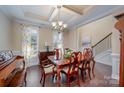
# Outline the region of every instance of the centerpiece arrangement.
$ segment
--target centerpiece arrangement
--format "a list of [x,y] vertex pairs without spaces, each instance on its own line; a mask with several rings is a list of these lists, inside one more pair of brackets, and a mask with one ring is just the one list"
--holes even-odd
[[68,49],[65,51],[64,58],[69,59],[70,58],[73,51],[74,50]]

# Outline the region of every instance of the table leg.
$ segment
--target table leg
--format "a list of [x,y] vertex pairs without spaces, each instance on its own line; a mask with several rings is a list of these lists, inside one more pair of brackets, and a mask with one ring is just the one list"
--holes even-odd
[[57,72],[57,86],[60,87],[60,69],[58,69]]

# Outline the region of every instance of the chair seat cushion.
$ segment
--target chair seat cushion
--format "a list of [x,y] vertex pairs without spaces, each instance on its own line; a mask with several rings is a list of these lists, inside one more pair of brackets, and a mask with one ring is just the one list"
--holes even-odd
[[53,67],[55,72],[56,70],[56,66],[54,69],[54,65],[51,66],[47,68],[45,68],[44,67],[45,73],[51,73],[53,71]]

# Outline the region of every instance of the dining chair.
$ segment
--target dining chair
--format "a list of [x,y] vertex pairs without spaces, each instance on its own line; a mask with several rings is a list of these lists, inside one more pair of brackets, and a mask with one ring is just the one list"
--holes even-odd
[[82,58],[80,57],[81,53],[82,52],[74,52],[71,54],[71,58],[70,56],[69,62],[70,62],[68,66],[64,67],[61,71],[61,73],[64,73],[66,75],[67,79],[67,84],[70,88],[71,77],[75,77],[74,76],[76,77],[78,86],[80,86],[79,75],[79,71],[78,66],[80,62],[79,58]]
[[80,62],[79,68],[81,71],[82,80],[85,81],[84,78],[84,77],[87,73],[85,72],[88,72],[88,74],[91,81],[91,62],[93,62],[92,71],[93,76],[95,77],[94,72],[95,60],[94,59],[92,50],[90,48],[86,48],[83,50],[81,64]]
[[53,76],[52,79],[54,78],[54,74],[56,73],[56,67],[51,63],[49,59],[43,60],[41,62],[41,57],[42,55],[40,53],[40,51],[38,55],[41,66],[41,78],[40,82],[44,88],[45,84],[45,79],[47,75],[51,74]]

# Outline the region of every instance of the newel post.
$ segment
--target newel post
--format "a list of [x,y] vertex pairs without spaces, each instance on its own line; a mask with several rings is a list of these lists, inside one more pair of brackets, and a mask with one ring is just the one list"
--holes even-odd
[[[115,16],[116,20],[117,18],[118,20],[115,25],[115,28],[118,29],[119,33],[120,31],[120,71],[119,84],[120,87],[124,87],[124,14],[119,14],[121,15]],[[115,41],[115,43],[116,43],[116,42]]]

